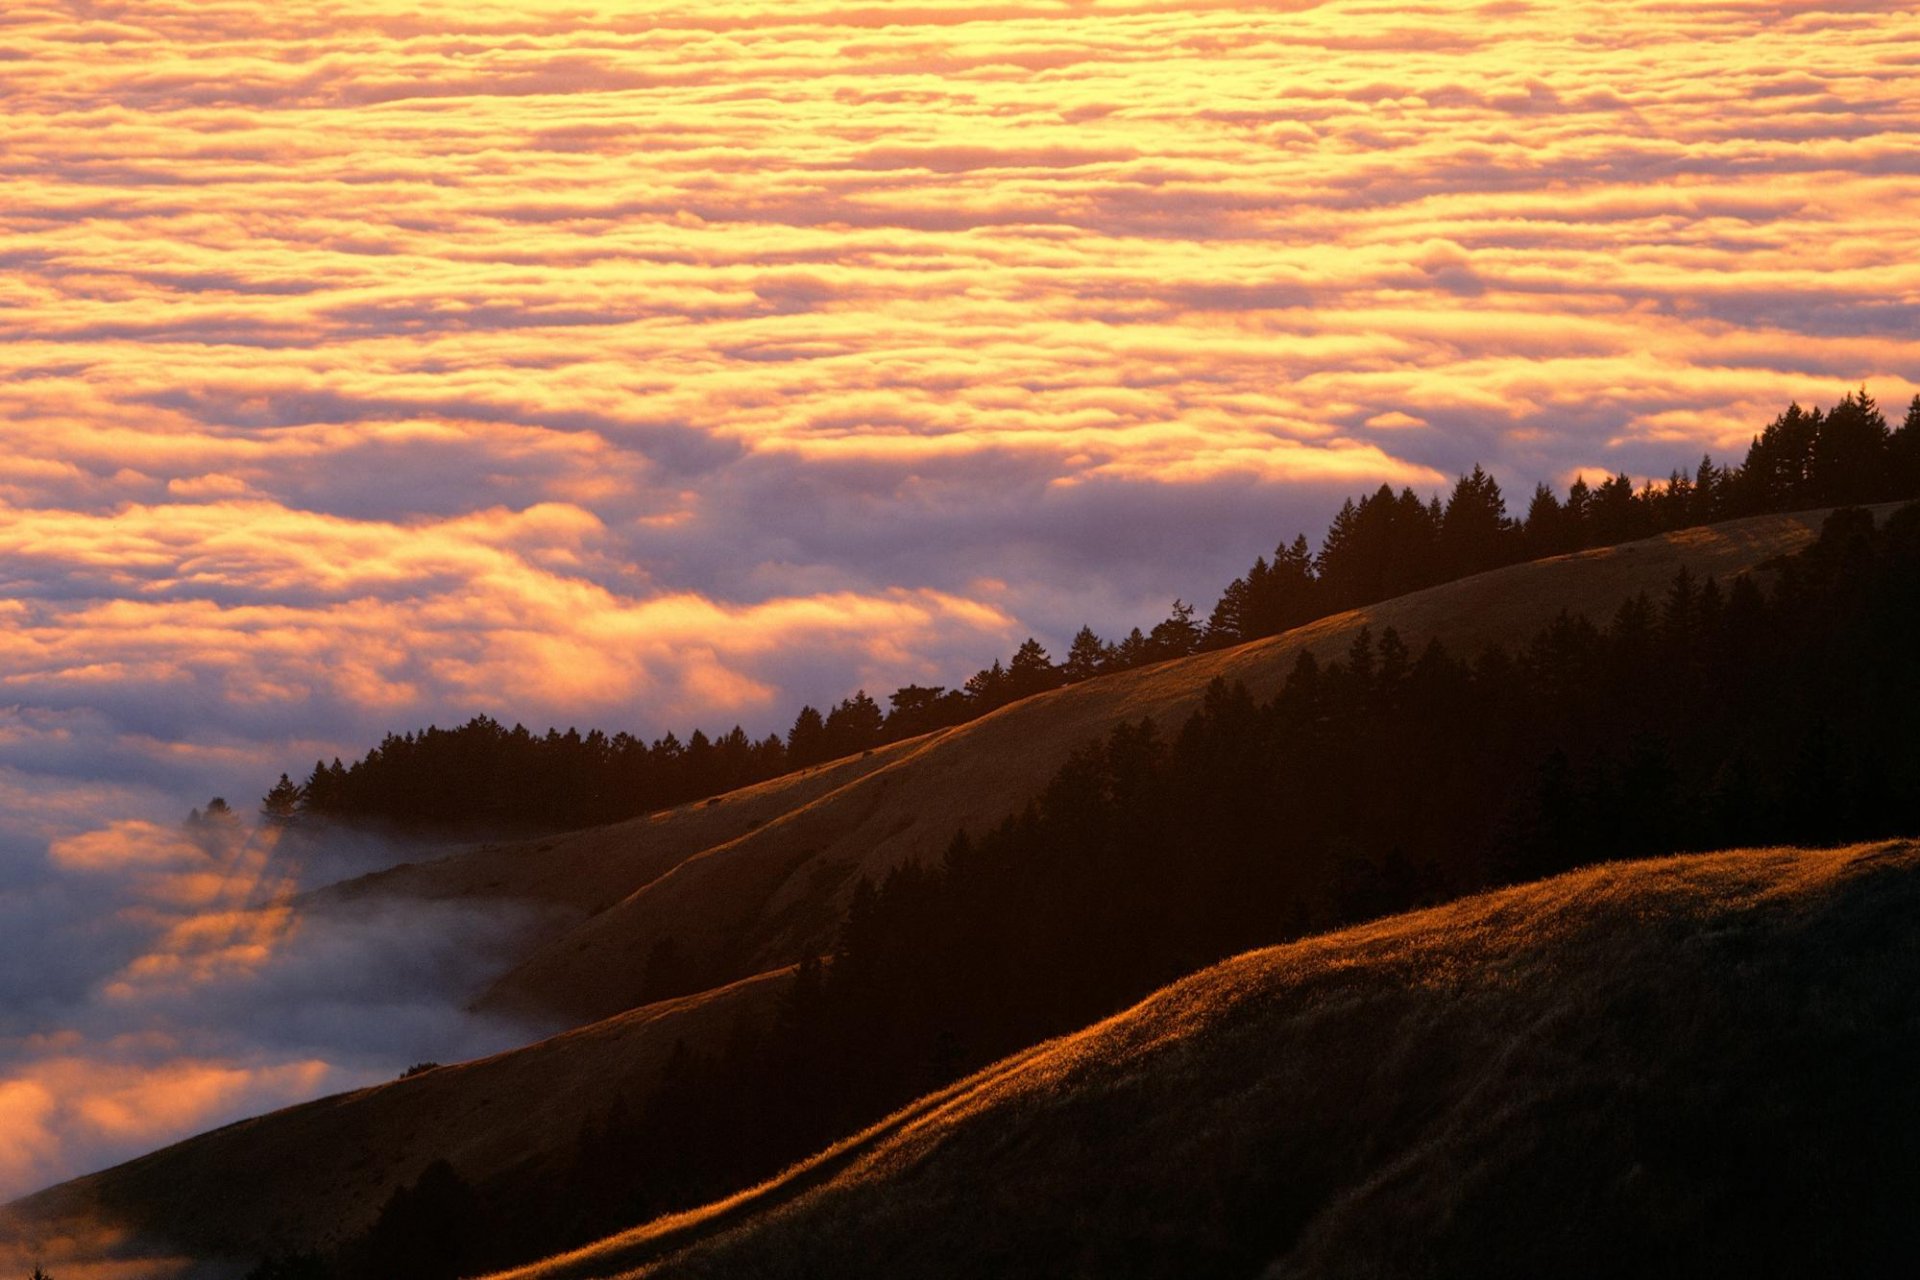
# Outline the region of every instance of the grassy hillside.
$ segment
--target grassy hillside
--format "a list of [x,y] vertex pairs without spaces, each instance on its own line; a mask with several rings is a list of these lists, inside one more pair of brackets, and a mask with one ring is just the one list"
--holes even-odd
[[[1436,637],[1458,652],[1526,635],[1565,609],[1603,619],[1635,593],[1661,594],[1679,568],[1724,581],[1813,542],[1825,512],[1754,518],[1502,569],[1328,618],[1270,639],[1085,682],[1028,699],[963,726],[904,742],[866,759],[858,773],[842,761],[835,788],[805,798],[753,829],[692,852],[659,873],[663,859],[630,855],[653,879],[636,875],[625,898],[551,940],[503,979],[488,999],[499,1005],[590,1019],[634,1005],[649,950],[669,936],[709,981],[724,981],[796,960],[827,945],[857,880],[911,859],[934,860],[960,827],[979,829],[1017,808],[1055,772],[1074,749],[1123,721],[1150,716],[1172,726],[1194,710],[1214,677],[1243,682],[1258,699],[1276,693],[1303,648],[1323,658],[1342,653],[1360,627],[1394,627],[1415,648]],[[632,827],[636,848],[645,846],[642,827]]]
[[511,1275],[517,1280],[615,1276],[1236,1275],[1303,1276],[1730,1274],[1896,1274],[1920,1244],[1919,1096],[1910,1076],[1920,1045],[1920,845],[1902,843],[1817,851],[1770,849],[1607,866],[1236,958],[1201,973],[1090,1029],[1020,1054],[906,1110],[767,1186]]
[[786,971],[774,971],[730,986],[641,1008],[527,1047],[286,1109],[219,1129],[18,1202],[0,1213],[0,1239],[8,1212],[29,1223],[85,1222],[163,1239],[199,1255],[253,1256],[326,1247],[365,1230],[395,1187],[413,1181],[433,1159],[449,1159],[472,1179],[539,1175],[570,1155],[584,1120],[659,1075],[677,1041],[697,1049],[716,1049],[739,1020],[765,1018],[778,997]]

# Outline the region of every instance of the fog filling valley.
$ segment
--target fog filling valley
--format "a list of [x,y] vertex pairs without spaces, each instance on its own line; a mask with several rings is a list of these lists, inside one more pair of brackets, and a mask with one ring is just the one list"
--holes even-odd
[[358,898],[347,908],[294,895],[421,854],[371,837],[282,829],[237,807],[235,813],[188,822],[126,818],[49,839],[37,855],[16,845],[0,863],[0,1143],[0,1201],[120,1161],[222,1123],[302,1100],[389,1079],[414,1062],[461,1060],[527,1040],[531,1029],[467,1013],[463,1007],[498,967],[525,914],[443,903]]

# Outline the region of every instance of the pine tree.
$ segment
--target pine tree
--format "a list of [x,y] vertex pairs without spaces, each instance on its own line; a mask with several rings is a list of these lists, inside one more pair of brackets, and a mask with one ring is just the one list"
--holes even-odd
[[1807,463],[1809,496],[1815,503],[1835,505],[1873,502],[1890,495],[1887,456],[1889,433],[1885,417],[1864,387],[1845,396],[1820,422]]
[[1194,621],[1194,607],[1176,598],[1166,619],[1154,627],[1147,640],[1152,661],[1190,655],[1198,650],[1202,637],[1201,629]]
[[983,669],[967,680],[964,687],[965,696],[977,715],[983,714],[1005,704],[1008,700],[1008,676],[1001,662],[997,658],[989,668]]
[[1112,650],[1107,669],[1118,671],[1131,669],[1153,660],[1151,647],[1147,636],[1136,626]]
[[808,704],[799,712],[787,738],[787,755],[791,767],[799,768],[818,763],[826,759],[826,742],[825,721],[817,709]]
[[[1247,579],[1241,578],[1230,583],[1215,606],[1205,626],[1201,644],[1204,649],[1212,650],[1230,647],[1248,638],[1247,629],[1251,591]],[[1256,563],[1264,572],[1265,563],[1263,559]]]
[[1791,510],[1808,504],[1814,446],[1822,423],[1819,409],[1807,412],[1795,401],[1753,440],[1740,472],[1741,510],[1748,514]]
[[283,772],[279,777],[278,781],[262,799],[262,814],[270,822],[284,824],[291,821],[297,814],[302,797],[302,789],[290,780],[289,775]]
[[1916,395],[1909,406],[1903,425],[1893,434],[1888,446],[1889,466],[1895,496],[1902,498],[1920,497],[1920,395]]
[[1550,487],[1543,483],[1536,486],[1523,526],[1527,554],[1538,558],[1554,555],[1573,549],[1570,536],[1566,511]]
[[873,749],[882,741],[884,716],[877,703],[863,689],[835,706],[824,722],[823,749],[829,759]]
[[1512,531],[1498,483],[1477,464],[1470,473],[1460,477],[1444,510],[1439,529],[1443,577],[1463,576],[1493,568],[1511,560],[1510,538]]
[[1017,650],[1010,661],[1007,671],[1007,697],[1017,699],[1054,688],[1060,683],[1060,677],[1047,652],[1036,639],[1029,637]]
[[1076,683],[1093,677],[1105,669],[1110,656],[1110,649],[1089,626],[1083,626],[1074,636],[1061,672],[1067,682]]

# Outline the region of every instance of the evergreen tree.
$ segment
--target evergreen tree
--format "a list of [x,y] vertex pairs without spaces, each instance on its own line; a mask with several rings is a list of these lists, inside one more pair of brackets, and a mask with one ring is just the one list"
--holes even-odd
[[1476,464],[1470,473],[1459,478],[1445,508],[1438,532],[1444,577],[1462,576],[1488,570],[1510,561],[1514,550],[1510,540],[1513,531],[1507,518],[1503,496],[1495,479]]
[[1154,660],[1152,648],[1147,636],[1137,626],[1113,648],[1107,670],[1128,670]]
[[1796,401],[1780,414],[1753,440],[1741,471],[1741,510],[1748,514],[1793,510],[1808,505],[1814,449],[1821,425],[1821,411],[1806,412]]
[[983,669],[968,679],[964,687],[964,693],[975,714],[984,714],[1005,704],[1009,700],[1007,674],[1001,662],[996,659],[989,668]]
[[1610,546],[1642,536],[1644,527],[1642,510],[1636,502],[1631,479],[1623,473],[1604,482],[1595,489],[1587,506],[1587,546]]
[[482,1256],[480,1237],[484,1228],[477,1196],[446,1160],[437,1160],[427,1166],[413,1185],[397,1188],[384,1206],[364,1242],[363,1274],[385,1280],[403,1275],[411,1280],[456,1280],[469,1272],[468,1260]]
[[802,708],[789,732],[786,743],[788,760],[794,768],[801,768],[822,762],[828,758],[825,721],[818,710],[809,705]]
[[1694,477],[1694,499],[1689,522],[1695,524],[1714,523],[1726,517],[1729,507],[1731,474],[1715,464],[1710,454],[1702,456]]
[[1838,505],[1876,501],[1891,494],[1887,464],[1888,424],[1875,402],[1864,387],[1847,395],[1820,421],[1807,464],[1809,497],[1816,503]]
[[1537,558],[1552,556],[1574,549],[1575,543],[1566,510],[1550,487],[1543,483],[1537,485],[1523,524],[1523,534],[1527,553]]
[[1084,626],[1074,636],[1066,659],[1061,668],[1064,679],[1070,683],[1076,683],[1093,677],[1105,669],[1110,657],[1110,648],[1090,627]]
[[1920,495],[1920,395],[1916,395],[1911,402],[1902,426],[1892,434],[1888,444],[1889,475],[1895,496],[1905,497]]
[[1154,661],[1186,656],[1198,651],[1202,638],[1201,628],[1194,621],[1194,607],[1176,598],[1167,618],[1155,626],[1148,637],[1149,660]]
[[964,696],[940,686],[907,685],[889,695],[890,709],[885,724],[885,736],[890,740],[896,741],[962,721],[968,714]]
[[[1216,604],[1204,628],[1202,648],[1212,650],[1230,647],[1248,638],[1247,620],[1251,590],[1246,579],[1242,578],[1229,584]],[[1257,561],[1258,568],[1264,572],[1265,564],[1264,559]]]
[[1036,639],[1029,637],[1016,651],[1007,668],[1007,695],[1009,699],[1022,698],[1057,687],[1061,679],[1047,652]]
[[824,750],[828,758],[836,758],[872,749],[880,744],[883,738],[884,716],[877,703],[862,689],[835,706],[824,723]]
[[1247,639],[1279,634],[1321,615],[1323,611],[1313,555],[1305,535],[1301,533],[1292,543],[1277,547],[1270,568],[1263,559],[1257,559],[1247,578],[1248,589],[1243,627]]
[[291,821],[297,815],[302,797],[301,787],[291,781],[289,775],[283,772],[276,783],[262,799],[262,814],[269,822],[284,824]]

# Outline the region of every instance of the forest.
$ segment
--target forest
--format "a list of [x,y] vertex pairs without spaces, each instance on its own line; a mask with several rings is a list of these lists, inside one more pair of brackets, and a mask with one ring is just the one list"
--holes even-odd
[[305,816],[435,832],[535,832],[602,824],[672,807],[978,717],[1023,697],[1104,674],[1272,635],[1326,615],[1502,566],[1738,517],[1920,496],[1920,396],[1896,429],[1864,388],[1826,410],[1791,405],[1754,437],[1742,464],[1722,467],[1709,457],[1655,485],[1617,475],[1592,487],[1577,479],[1563,496],[1540,484],[1520,517],[1510,514],[1498,483],[1478,466],[1460,479],[1446,501],[1384,486],[1342,506],[1315,552],[1303,533],[1227,585],[1206,617],[1179,599],[1164,620],[1110,642],[1083,626],[1059,662],[1033,638],[955,687],[908,685],[889,694],[885,709],[863,689],[825,711],[804,706],[786,735],[753,739],[739,725],[724,733],[665,734],[651,741],[626,732],[533,731],[480,715],[460,726],[390,734],[357,761],[316,762],[303,783],[285,774],[262,801],[267,816],[286,822]]
[[[1634,598],[1601,623],[1567,613],[1522,642],[1467,655],[1391,632],[1361,632],[1341,661],[1302,658],[1271,702],[1217,682],[1184,725],[1126,724],[1080,750],[1024,810],[975,838],[959,832],[938,865],[910,864],[857,889],[832,955],[802,965],[771,1026],[741,1029],[723,1053],[702,1056],[679,1046],[662,1074],[631,1080],[624,1103],[583,1127],[572,1162],[473,1187],[442,1165],[395,1195],[371,1233],[331,1258],[264,1262],[258,1276],[444,1275],[540,1255],[736,1189],[1013,1050],[1087,1024],[1202,966],[1251,948],[1595,862],[1758,843],[1831,844],[1902,833],[1920,824],[1920,743],[1910,730],[1920,685],[1912,638],[1920,624],[1920,503],[1876,523],[1863,509],[1836,510],[1809,549],[1725,586],[1680,574],[1660,599]],[[452,1271],[421,1261],[457,1239]]]

